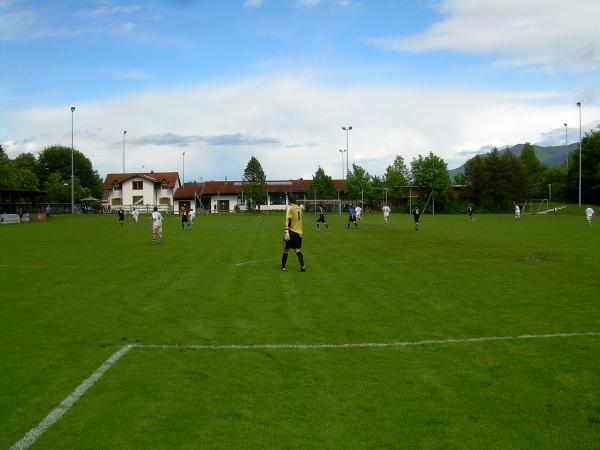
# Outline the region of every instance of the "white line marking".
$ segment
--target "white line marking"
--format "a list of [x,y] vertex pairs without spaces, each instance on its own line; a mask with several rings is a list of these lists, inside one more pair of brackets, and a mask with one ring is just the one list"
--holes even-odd
[[22,439],[11,446],[10,450],[19,450],[28,448],[51,426],[59,420],[80,397],[102,377],[104,373],[133,347],[130,345],[126,345],[112,355],[89,377],[85,380],[72,392],[35,427],[30,430]]
[[28,432],[23,438],[12,446],[9,450],[20,450],[29,448],[48,428],[58,421],[79,398],[103,376],[105,372],[132,348],[153,349],[183,349],[206,350],[241,350],[264,349],[283,349],[287,350],[320,349],[371,348],[399,347],[452,344],[473,343],[491,341],[516,340],[528,340],[548,338],[569,337],[600,336],[600,332],[589,332],[587,333],[566,333],[511,336],[494,336],[474,338],[430,340],[378,343],[315,344],[225,344],[201,345],[153,344],[130,344],[123,347],[106,360],[92,375],[83,382],[71,393],[35,427]]
[[255,263],[259,262],[256,260],[253,260],[249,261],[239,263],[236,263],[235,266],[239,266],[247,264]]
[[430,345],[473,343],[489,341],[535,339],[565,337],[600,336],[600,332],[591,332],[589,333],[566,333],[535,335],[505,336],[494,336],[474,338],[433,340],[412,341],[381,343],[357,343],[335,344],[220,344],[209,344],[203,345],[191,344],[187,345],[169,344],[131,344],[135,348],[183,349],[206,350],[226,350],[279,349],[299,350],[308,349],[333,349],[356,348],[369,348],[400,347]]

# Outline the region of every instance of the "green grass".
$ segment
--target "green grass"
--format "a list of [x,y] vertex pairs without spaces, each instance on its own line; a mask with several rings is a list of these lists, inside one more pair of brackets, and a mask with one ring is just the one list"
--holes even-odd
[[[290,253],[287,272],[279,273],[283,215],[201,215],[191,231],[182,231],[176,217],[166,217],[164,246],[152,246],[148,216],[136,227],[129,222],[121,229],[113,216],[54,217],[47,222],[0,226],[0,448],[8,448],[34,426],[121,346],[132,343],[182,344],[357,343],[600,331],[600,221],[589,230],[582,215],[526,216],[517,224],[511,215],[477,215],[472,223],[464,216],[424,215],[420,232],[415,232],[409,215],[392,215],[390,227],[384,227],[381,215],[366,215],[360,229],[345,230],[345,218],[329,214],[330,230],[316,233],[310,213],[305,216],[304,252],[308,272],[300,274],[297,259]],[[38,440],[33,448],[325,448],[600,448],[600,336],[585,336],[404,347],[329,349],[181,350],[133,349],[120,360],[69,411]]]

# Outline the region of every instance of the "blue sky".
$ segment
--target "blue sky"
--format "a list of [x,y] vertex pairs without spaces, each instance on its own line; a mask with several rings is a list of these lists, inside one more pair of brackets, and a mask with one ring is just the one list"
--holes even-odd
[[548,144],[564,144],[564,122],[568,122],[569,142],[578,138],[578,112],[574,102],[582,101],[584,130],[600,124],[600,100],[597,81],[600,77],[600,34],[595,19],[600,16],[600,2],[589,0],[566,2],[549,0],[431,1],[287,0],[39,1],[0,0],[0,142],[12,157],[23,151],[37,153],[49,144],[71,145],[71,105],[75,105],[75,146],[86,154],[101,174],[121,171],[122,133],[126,129],[126,170],[181,170],[183,155],[186,151],[186,179],[239,179],[250,156],[258,156],[269,178],[310,177],[320,165],[332,176],[341,176],[340,149],[347,145],[342,125],[353,125],[349,141],[350,163],[356,162],[375,175],[381,175],[398,153],[408,160],[431,151],[443,157],[453,169],[485,145],[505,146],[527,141]]

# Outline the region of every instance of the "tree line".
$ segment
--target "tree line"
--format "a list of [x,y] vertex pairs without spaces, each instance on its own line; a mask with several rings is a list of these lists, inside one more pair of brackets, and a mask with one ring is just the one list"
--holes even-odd
[[[548,167],[541,163],[535,153],[534,146],[526,142],[519,157],[507,149],[502,151],[495,148],[487,154],[475,156],[467,161],[464,174],[457,175],[452,183],[449,177],[446,162],[432,152],[412,158],[409,169],[402,155],[397,156],[382,176],[372,175],[358,164],[352,164],[352,168],[346,175],[346,199],[353,201],[362,200],[368,204],[380,206],[386,198],[390,206],[406,206],[409,202],[423,207],[427,201],[435,202],[435,210],[441,212],[464,212],[468,204],[477,207],[479,211],[496,212],[512,212],[514,203],[536,198],[547,198],[551,195],[553,201],[578,202],[579,152],[570,152],[568,166]],[[582,203],[600,204],[600,127],[587,133],[582,140]],[[253,156],[244,171],[243,185],[249,209],[266,200],[266,176],[258,160]],[[327,175],[322,167],[317,168],[306,198],[320,200],[337,199],[339,195],[331,176]]]
[[[71,196],[71,148],[62,146],[51,146],[43,149],[37,157],[30,153],[22,153],[13,159],[9,158],[0,145],[0,189],[39,191],[44,193],[43,198],[45,202],[56,203],[69,203]],[[73,187],[74,195],[77,200],[87,197],[93,197],[100,200],[102,180],[96,170],[93,169],[91,161],[81,152],[74,150],[73,155],[73,166],[74,180]]]

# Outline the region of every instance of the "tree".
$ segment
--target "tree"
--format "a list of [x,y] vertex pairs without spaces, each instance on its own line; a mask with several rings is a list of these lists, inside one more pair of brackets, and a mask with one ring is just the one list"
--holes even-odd
[[523,163],[512,152],[507,151],[502,154],[495,147],[489,154],[476,156],[468,161],[465,166],[465,179],[474,201],[480,209],[492,212],[504,212],[511,211],[513,202],[527,198],[528,188],[528,182]]
[[527,142],[524,146],[521,152],[520,159],[522,163],[528,180],[529,190],[529,194],[534,196],[539,197],[541,193],[542,184],[540,178],[545,168],[536,156],[534,146]]
[[332,177],[326,175],[323,169],[319,167],[314,176],[310,187],[308,193],[308,197],[312,199],[316,198],[319,199],[333,199],[337,198],[337,193]]
[[246,198],[248,209],[251,209],[260,204],[266,201],[267,184],[266,183],[266,176],[259,161],[252,155],[244,171],[242,184]]
[[[582,162],[582,203],[595,204],[600,203],[600,127],[585,134],[581,142]],[[576,202],[578,201],[579,183],[579,150],[571,153],[569,165],[569,169],[566,176],[566,195],[569,200]]]
[[420,188],[423,194],[431,191],[432,197],[437,204],[438,208],[442,209],[448,200],[451,183],[448,175],[447,164],[443,159],[430,152],[425,158],[420,155],[412,160],[411,165],[411,173],[414,185]]
[[392,165],[387,167],[384,179],[385,186],[388,190],[388,198],[395,200],[399,200],[402,187],[409,184],[410,174],[402,156],[401,155],[397,155]]
[[[71,148],[62,146],[52,146],[44,149],[40,152],[36,169],[37,176],[43,185],[53,173],[60,173],[62,180],[71,180]],[[80,152],[76,150],[73,152],[74,170],[74,176],[78,179],[81,186],[88,188],[91,194],[96,197],[100,197],[102,192],[101,187],[102,180],[98,174],[93,168],[90,160]]]
[[373,191],[371,181],[371,175],[363,168],[353,162],[352,171],[349,171],[346,181],[346,189],[348,198],[352,200],[362,199],[362,197],[369,198],[373,197]]
[[26,152],[18,155],[13,161],[14,165],[19,169],[27,169],[35,172],[36,164],[37,166],[37,161],[34,155],[28,152]]

